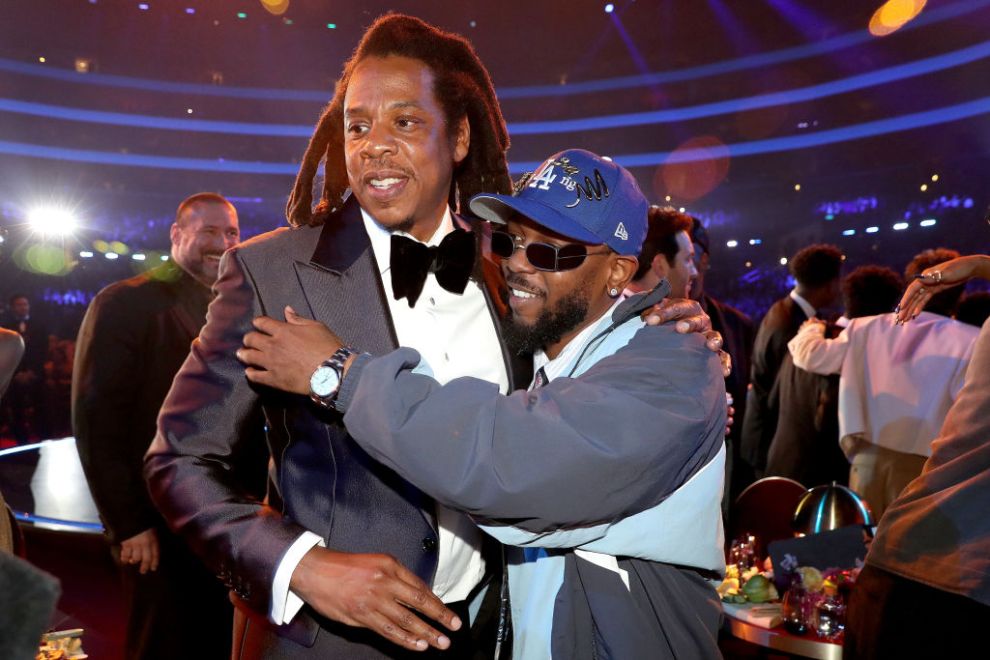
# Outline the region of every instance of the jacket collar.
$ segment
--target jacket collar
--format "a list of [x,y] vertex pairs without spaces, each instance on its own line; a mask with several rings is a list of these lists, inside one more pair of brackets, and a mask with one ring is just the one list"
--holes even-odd
[[349,269],[354,263],[370,246],[370,241],[364,228],[360,207],[352,195],[345,202],[340,212],[330,216],[324,224],[316,247],[310,260],[311,265],[340,274]]

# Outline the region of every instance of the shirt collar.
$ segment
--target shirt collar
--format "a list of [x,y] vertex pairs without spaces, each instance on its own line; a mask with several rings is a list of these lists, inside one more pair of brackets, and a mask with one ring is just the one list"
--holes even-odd
[[621,297],[613,303],[611,307],[593,322],[588,325],[566,344],[556,358],[550,359],[542,349],[538,349],[534,354],[534,373],[543,367],[549,381],[560,375],[562,371],[573,361],[577,354],[596,332],[604,318],[610,318],[616,308],[625,297]]
[[789,296],[795,303],[799,305],[808,318],[812,318],[816,316],[817,310],[804,298],[798,294],[796,289],[793,289],[789,294]]
[[[390,269],[391,235],[394,233],[417,241],[422,242],[406,232],[398,231],[393,232],[382,226],[369,214],[361,207],[362,220],[371,243],[373,251],[380,273],[384,276]],[[440,223],[434,234],[425,244],[429,246],[437,246],[454,228],[453,219],[449,207],[446,207]]]

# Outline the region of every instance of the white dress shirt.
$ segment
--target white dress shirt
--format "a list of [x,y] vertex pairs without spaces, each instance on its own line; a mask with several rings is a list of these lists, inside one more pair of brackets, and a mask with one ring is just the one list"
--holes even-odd
[[[508,377],[492,313],[487,304],[481,283],[470,280],[463,294],[456,294],[441,288],[432,272],[428,275],[415,307],[410,308],[407,299],[394,300],[390,270],[391,232],[379,225],[362,209],[362,217],[381,276],[399,345],[416,349],[432,370],[434,378],[442,384],[459,377],[470,376],[498,384],[500,393],[508,393]],[[485,564],[480,552],[482,540],[481,532],[468,517],[438,504],[436,510],[438,529],[438,564],[432,587],[435,594],[446,603],[465,600],[485,575]],[[292,573],[305,554],[315,545],[325,546],[323,539],[312,532],[304,532],[282,557],[273,582],[271,617],[276,624],[289,623],[304,603],[288,588]],[[455,228],[449,208],[445,213],[437,230],[426,244],[434,247]]]
[[824,339],[822,324],[805,324],[788,344],[795,366],[817,374],[840,374],[838,407],[841,445],[850,458],[862,440],[896,451],[923,456],[931,456],[931,442],[936,436],[951,405],[961,389],[979,329],[936,314],[922,312],[917,318],[904,325],[897,325],[893,314],[856,318],[834,339]]
[[800,307],[808,319],[813,318],[817,315],[817,311],[813,305],[800,295],[797,292],[796,288],[789,293],[789,297]]

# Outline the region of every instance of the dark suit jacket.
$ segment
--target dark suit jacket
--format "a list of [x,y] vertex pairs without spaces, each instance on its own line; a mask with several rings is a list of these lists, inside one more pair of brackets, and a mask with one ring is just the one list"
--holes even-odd
[[795,366],[788,352],[778,374],[778,385],[774,389],[779,415],[775,434],[768,451],[766,476],[781,476],[796,480],[809,488],[835,481],[841,484],[848,483],[849,464],[839,445],[838,406],[838,375],[825,376],[811,373]]
[[723,508],[726,515],[739,492],[749,483],[749,469],[744,470],[740,456],[740,442],[745,414],[747,393],[754,339],[756,328],[750,317],[734,307],[704,294],[700,301],[703,310],[710,316],[713,329],[721,333],[723,340],[723,348],[732,358],[732,371],[725,379],[726,390],[733,398],[735,411],[734,422],[726,439],[726,480],[723,496]]
[[773,304],[763,319],[758,329],[753,349],[750,382],[742,431],[740,457],[754,469],[756,478],[762,477],[765,469],[769,447],[775,433],[779,411],[778,398],[774,392],[780,367],[788,353],[787,342],[796,335],[800,325],[808,318],[803,310],[788,295]]
[[[389,554],[430,584],[437,566],[436,529],[433,501],[365,453],[348,435],[339,414],[319,408],[305,396],[288,394],[250,385],[234,353],[259,313],[281,318],[286,305],[331,327],[345,343],[373,354],[383,354],[398,347],[380,277],[356,201],[352,199],[322,226],[280,229],[247,242],[225,254],[206,325],[177,377],[160,415],[158,434],[146,458],[146,473],[154,499],[171,525],[189,541],[204,559],[261,618],[268,613],[272,580],[281,556],[305,529],[322,536],[330,548],[347,552]],[[312,657],[380,658],[397,654],[401,649],[369,632],[322,619],[306,605],[290,624],[277,630],[255,618],[247,632],[265,638],[251,643],[263,657],[298,657],[312,647]],[[263,409],[273,463],[267,504],[246,496],[232,484],[230,464],[250,440],[244,427],[253,410]],[[485,290],[494,314],[499,302],[491,280]]]
[[48,328],[38,318],[32,317],[24,322],[25,328],[21,333],[21,322],[11,315],[6,315],[0,327],[15,331],[22,335],[25,346],[23,358],[18,366],[18,370],[32,370],[39,378],[44,376],[43,370],[48,354]]
[[80,458],[95,502],[112,541],[117,543],[150,528],[162,526],[162,522],[149,497],[142,473],[144,455],[155,433],[157,414],[176,373],[188,354],[190,345],[204,323],[211,292],[170,261],[152,271],[105,287],[91,302],[78,333],[72,388],[73,426]]

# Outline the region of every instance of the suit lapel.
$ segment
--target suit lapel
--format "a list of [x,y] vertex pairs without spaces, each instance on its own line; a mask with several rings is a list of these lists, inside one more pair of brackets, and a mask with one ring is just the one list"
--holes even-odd
[[[340,213],[331,217],[324,225],[316,247],[309,262],[296,261],[294,265],[299,282],[313,319],[320,321],[335,332],[346,345],[350,345],[374,355],[383,355],[397,348],[398,343],[377,264],[364,225],[359,206],[352,196]],[[436,530],[437,526],[434,501],[403,480],[401,488],[408,488],[406,495],[410,502],[416,502],[425,520]]]
[[385,299],[380,276],[362,220],[359,206],[352,198],[345,205],[340,214],[333,216],[325,223],[310,262],[295,261],[295,269],[312,318],[321,321],[335,332],[344,342],[376,355],[381,355],[397,348],[398,343]]

